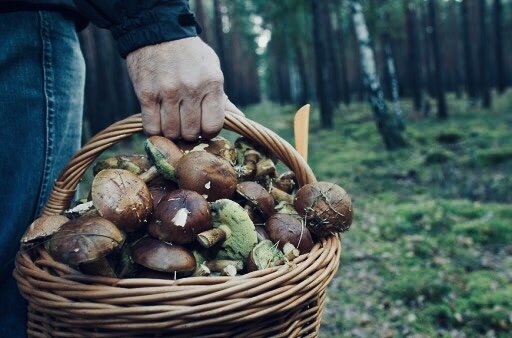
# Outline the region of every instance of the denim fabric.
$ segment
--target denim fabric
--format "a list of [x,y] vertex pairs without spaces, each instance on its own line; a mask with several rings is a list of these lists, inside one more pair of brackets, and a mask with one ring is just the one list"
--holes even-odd
[[58,174],[79,146],[81,129],[85,67],[73,21],[57,12],[45,11],[25,11],[19,12],[0,13],[0,199],[0,336],[13,338],[26,336],[26,304],[18,293],[12,274],[14,257],[19,247],[19,240],[25,229],[38,214],[45,201]]

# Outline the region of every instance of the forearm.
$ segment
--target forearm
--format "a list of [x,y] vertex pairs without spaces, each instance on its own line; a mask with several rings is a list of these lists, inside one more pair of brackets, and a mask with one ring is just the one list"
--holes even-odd
[[196,36],[200,32],[200,28],[190,10],[188,0],[176,0],[172,1],[156,0],[129,0],[125,1],[119,0],[74,0],[80,13],[96,25],[110,30],[117,41],[120,53],[124,57],[133,51],[145,46]]

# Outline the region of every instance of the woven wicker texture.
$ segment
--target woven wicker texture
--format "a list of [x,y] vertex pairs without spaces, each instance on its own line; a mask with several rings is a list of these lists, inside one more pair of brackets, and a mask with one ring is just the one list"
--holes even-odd
[[[143,279],[118,279],[85,275],[63,264],[54,261],[42,247],[30,252],[21,249],[17,257],[14,274],[22,294],[29,302],[28,335],[32,337],[252,337],[316,337],[318,333],[327,285],[337,271],[341,247],[338,236],[331,236],[316,244],[310,253],[302,255],[288,264],[235,277],[191,277],[175,280]],[[58,179],[43,212],[45,214],[58,214],[69,207],[79,181],[87,168],[101,152],[125,138],[142,130],[140,115],[134,115],[111,126],[93,137],[71,160]],[[315,177],[307,164],[291,145],[270,130],[244,117],[227,113],[224,127],[264,145],[296,173],[300,185],[315,181]]]

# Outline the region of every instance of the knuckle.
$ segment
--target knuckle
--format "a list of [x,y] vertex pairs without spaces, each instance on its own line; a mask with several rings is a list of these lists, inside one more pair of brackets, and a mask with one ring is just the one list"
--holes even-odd
[[158,95],[155,91],[143,89],[138,91],[138,97],[141,105],[144,106],[150,106],[157,102],[158,98]]

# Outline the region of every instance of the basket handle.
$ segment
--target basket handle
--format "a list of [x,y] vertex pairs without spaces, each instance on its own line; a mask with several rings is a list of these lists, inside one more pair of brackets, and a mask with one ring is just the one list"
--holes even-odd
[[[69,207],[81,177],[90,165],[103,151],[129,136],[142,131],[142,122],[140,114],[136,114],[113,124],[91,138],[74,156],[60,174],[54,185],[49,198],[42,212],[43,215],[58,214]],[[224,124],[224,128],[246,137],[264,146],[276,156],[295,173],[300,186],[317,181],[310,167],[294,148],[285,140],[269,129],[243,116],[226,111]]]

